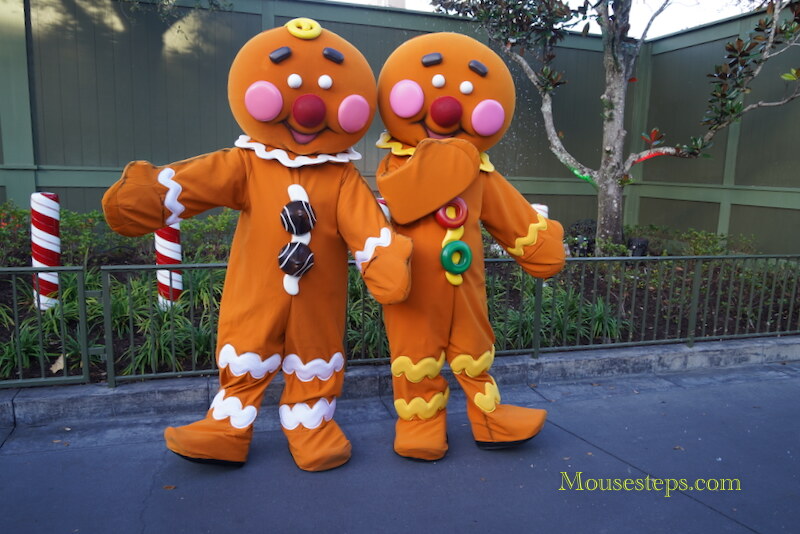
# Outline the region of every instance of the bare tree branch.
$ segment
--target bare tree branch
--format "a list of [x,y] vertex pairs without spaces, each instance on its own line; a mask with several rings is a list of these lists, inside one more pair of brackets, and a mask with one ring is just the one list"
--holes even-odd
[[551,94],[542,87],[536,73],[527,61],[519,54],[507,48],[502,48],[505,54],[518,64],[537,89],[542,99],[541,110],[544,121],[547,137],[552,151],[562,164],[568,167],[574,173],[579,173],[594,180],[595,171],[583,165],[567,151],[562,142],[554,125]]
[[660,7],[656,10],[650,18],[646,25],[644,30],[638,42],[637,49],[640,48],[645,41],[652,24],[664,11],[671,3],[671,0],[664,0]]

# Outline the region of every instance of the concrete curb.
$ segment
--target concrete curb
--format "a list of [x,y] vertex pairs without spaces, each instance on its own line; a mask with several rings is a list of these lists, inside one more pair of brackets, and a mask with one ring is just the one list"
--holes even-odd
[[[522,356],[496,358],[491,373],[500,385],[535,384],[603,377],[639,375],[654,375],[692,370],[741,366],[786,361],[800,361],[800,335],[782,338],[763,338],[732,341],[700,343],[691,348],[684,345],[665,345],[544,354],[538,359]],[[218,388],[216,376],[157,380],[124,384],[114,388],[99,384],[0,390],[0,427],[31,426],[63,422],[124,417],[205,413]],[[391,395],[391,377],[388,365],[356,366],[348,368],[342,398],[349,399]],[[283,386],[282,377],[277,376],[263,400],[265,405],[277,405]],[[444,375],[454,388],[458,387],[451,372],[445,370]]]

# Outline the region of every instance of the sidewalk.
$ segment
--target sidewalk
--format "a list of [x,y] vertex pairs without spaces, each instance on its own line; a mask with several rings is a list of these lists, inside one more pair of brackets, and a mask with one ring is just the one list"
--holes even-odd
[[[678,370],[576,379],[577,370],[559,380],[540,372],[534,386],[498,379],[505,402],[549,409],[550,417],[541,435],[517,449],[483,452],[474,446],[466,419],[464,397],[454,392],[448,408],[450,451],[441,462],[421,463],[403,459],[392,453],[393,419],[389,392],[357,399],[355,391],[339,404],[336,417],[353,442],[353,459],[343,467],[326,473],[304,473],[294,466],[278,425],[277,408],[272,400],[261,411],[248,464],[239,470],[188,463],[164,449],[161,433],[166,425],[190,422],[203,414],[177,405],[171,414],[152,384],[149,395],[108,393],[105,400],[116,407],[109,413],[65,410],[50,420],[31,425],[22,420],[35,412],[22,410],[15,427],[0,428],[0,526],[7,533],[315,532],[510,532],[793,532],[800,521],[800,357],[783,360],[756,356],[750,365],[696,370],[689,364]],[[566,489],[563,472],[586,479],[689,479],[739,479],[740,491],[672,491],[611,491]],[[25,400],[15,408],[35,405],[36,390],[4,393]],[[609,363],[601,373],[591,357],[593,373],[613,375],[625,365]],[[68,394],[84,387],[62,387],[61,404],[80,403]],[[55,406],[52,395],[38,407]]]

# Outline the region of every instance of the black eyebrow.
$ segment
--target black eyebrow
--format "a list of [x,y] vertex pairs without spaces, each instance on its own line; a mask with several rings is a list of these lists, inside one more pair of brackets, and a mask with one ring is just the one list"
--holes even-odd
[[270,61],[277,64],[289,58],[292,53],[291,49],[287,45],[277,49],[270,53],[269,56]]
[[485,77],[488,73],[488,68],[482,63],[476,60],[471,60],[469,63],[469,69],[473,71],[482,77]]
[[323,56],[327,59],[335,63],[340,64],[344,61],[344,55],[339,51],[335,49],[327,47],[323,49]]
[[427,67],[437,65],[442,63],[443,59],[442,54],[438,53],[431,53],[423,56],[421,59],[423,66]]

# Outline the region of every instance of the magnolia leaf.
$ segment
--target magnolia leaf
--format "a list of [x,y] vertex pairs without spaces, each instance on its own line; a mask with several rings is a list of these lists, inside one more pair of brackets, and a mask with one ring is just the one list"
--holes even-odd
[[781,78],[787,81],[797,81],[798,77],[792,73],[783,73],[785,74],[781,74]]
[[63,354],[51,365],[50,369],[51,373],[55,374],[64,369],[64,356]]

